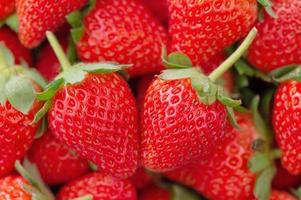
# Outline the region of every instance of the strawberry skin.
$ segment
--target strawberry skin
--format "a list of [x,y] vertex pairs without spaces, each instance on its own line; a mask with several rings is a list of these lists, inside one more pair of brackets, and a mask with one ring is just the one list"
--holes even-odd
[[41,138],[37,140],[35,140],[28,154],[28,158],[29,158],[31,162],[36,164],[43,179],[46,184],[52,185],[56,185],[61,184],[67,182],[84,174],[89,171],[89,167],[87,161],[83,160],[79,158],[75,155],[56,139],[48,129]]
[[4,19],[14,12],[15,8],[15,1],[13,0],[0,0],[0,20],[3,20]]
[[68,200],[79,197],[89,194],[93,196],[93,200],[137,200],[136,191],[135,189],[129,180],[119,180],[109,176],[107,176],[101,173],[92,173],[71,182],[64,186],[60,191],[57,196],[57,200]]
[[5,200],[31,200],[32,198],[32,196],[27,192],[23,189],[23,185],[26,184],[28,184],[26,180],[20,176],[7,176],[7,177],[0,179],[0,199]]
[[146,187],[151,184],[152,180],[151,176],[148,175],[143,168],[138,168],[135,174],[131,178],[131,180],[134,186],[138,189],[142,189]]
[[168,0],[170,20],[169,27],[169,32],[171,36],[171,51],[179,51],[189,56],[194,66],[201,66],[208,61],[215,55],[238,40],[244,37],[251,29],[257,17],[257,4],[256,0],[206,0],[200,1],[180,0]]
[[297,200],[297,198],[286,192],[279,191],[275,190],[273,190],[269,199],[270,200]]
[[301,174],[301,157],[299,156],[301,152],[301,143],[300,139],[301,125],[301,119],[299,116],[301,109],[300,105],[301,103],[301,83],[296,81],[290,81],[283,83],[279,86],[275,95],[274,101],[273,116],[272,122],[278,144],[283,154],[282,159],[282,163],[284,167],[292,174]]
[[153,1],[145,0],[141,0],[144,5],[148,8],[150,9],[150,10],[156,18],[157,17],[164,25],[168,25],[168,11],[167,0],[151,0]]
[[272,9],[276,13],[277,17],[276,19],[272,17],[265,13],[263,21],[256,24],[258,30],[258,34],[255,40],[249,50],[248,57],[249,62],[255,66],[262,71],[267,73],[275,69],[292,64],[301,64],[301,28],[300,30],[301,22],[301,2],[298,0],[274,0]]
[[139,200],[170,200],[171,198],[170,192],[167,191],[163,189],[154,186],[150,188],[144,190],[140,196]]
[[74,11],[82,7],[88,0],[58,0],[54,1],[44,0],[16,0],[16,9],[19,21],[19,38],[21,42],[25,47],[29,48],[33,48],[38,46],[42,42],[45,37],[46,31],[54,31],[65,23],[65,16]]
[[137,109],[135,100],[127,84],[119,75],[113,73],[109,74],[87,75],[82,82],[74,85],[68,85],[60,89],[56,94],[53,100],[53,105],[49,111],[49,125],[53,134],[70,148],[76,151],[78,155],[96,164],[100,170],[117,177],[124,178],[133,175],[137,167],[138,161],[138,124]]
[[97,1],[97,5],[88,15],[84,20],[85,31],[83,36],[77,44],[78,53],[82,61],[87,61],[91,62],[100,61],[115,61],[124,64],[134,64],[128,71],[131,76],[136,76],[154,72],[158,72],[163,69],[161,62],[161,47],[167,40],[167,33],[164,28],[141,3],[135,0],[103,0],[101,1]]
[[188,164],[193,161],[206,158],[217,144],[224,142],[228,136],[225,130],[227,118],[225,107],[218,102],[208,106],[200,102],[195,90],[192,87],[189,79],[169,81],[165,81],[158,78],[149,86],[146,94],[143,111],[141,119],[142,128],[141,143],[142,162],[143,166],[150,170],[160,172],[170,171]]
[[[22,46],[18,39],[17,34],[10,29],[6,27],[2,27],[4,28],[0,28],[0,42],[3,42],[7,48],[9,48],[13,54],[16,60],[15,61],[16,64],[21,64],[19,63],[23,60],[22,59],[30,66],[32,65],[32,59],[31,54],[29,50]],[[1,14],[1,10],[0,12]]]
[[209,199],[228,200],[230,199],[235,200],[244,200],[253,198],[253,186],[255,181],[256,175],[250,172],[247,165],[249,159],[253,152],[251,148],[251,145],[258,135],[256,130],[249,114],[237,115],[237,121],[240,126],[240,131],[231,127],[230,127],[236,136],[229,144],[219,146],[217,150],[211,155],[211,159],[208,161],[204,161],[200,160],[200,163],[190,165],[178,170],[165,174],[171,179],[191,187],[203,194]]

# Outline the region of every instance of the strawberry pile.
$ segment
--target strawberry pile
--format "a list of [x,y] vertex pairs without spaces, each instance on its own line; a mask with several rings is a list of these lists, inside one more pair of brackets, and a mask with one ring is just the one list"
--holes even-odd
[[0,200],[208,200],[301,200],[301,6],[301,0],[54,0],[0,0]]

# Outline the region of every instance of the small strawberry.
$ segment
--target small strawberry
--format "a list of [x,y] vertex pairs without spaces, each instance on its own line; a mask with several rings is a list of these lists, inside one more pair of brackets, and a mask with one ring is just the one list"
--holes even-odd
[[15,1],[13,0],[0,0],[0,20],[3,20],[4,19],[14,12],[15,8]]
[[32,123],[35,115],[41,107],[41,102],[35,100],[35,92],[39,92],[44,84],[45,84],[42,78],[32,69],[14,64],[14,58],[9,50],[4,45],[0,45],[0,134],[0,177],[10,174],[13,169],[15,161],[22,158],[30,147],[38,128],[39,122],[35,123]]
[[192,61],[193,65],[197,66],[201,66],[208,61],[215,55],[238,40],[244,37],[250,30],[255,22],[257,15],[257,4],[256,0],[206,0],[200,1],[180,0],[168,0],[170,20],[169,25],[169,32],[171,36],[171,51],[179,51],[187,55]]
[[142,2],[146,7],[150,9],[150,10],[153,14],[156,17],[165,25],[167,26],[168,24],[168,11],[167,0],[151,0],[153,1],[145,0],[141,0]]
[[252,45],[249,50],[248,57],[248,61],[263,72],[270,72],[275,69],[285,66],[293,64],[301,64],[301,49],[299,48],[301,44],[301,13],[299,12],[301,8],[301,2],[298,0],[274,0],[272,8],[275,13],[277,17],[272,17],[265,13],[264,16],[264,20],[257,22],[256,26],[258,29],[259,33],[257,37]]
[[[42,42],[45,37],[46,30],[55,31],[59,27],[64,24],[66,15],[84,6],[87,0],[58,0],[54,1],[44,0],[16,0],[16,9],[19,21],[19,38],[21,42],[25,47],[30,48],[36,47]],[[44,14],[47,13],[47,15]]]
[[84,33],[77,45],[78,54],[82,60],[91,62],[108,60],[109,61],[113,60],[120,63],[129,63],[135,65],[127,70],[131,76],[135,76],[158,72],[163,69],[160,58],[161,44],[167,42],[167,34],[164,28],[146,9],[141,3],[135,0],[103,0],[97,2],[95,6],[91,11],[84,19]]
[[69,181],[84,174],[89,171],[89,167],[87,161],[83,160],[79,158],[67,148],[56,139],[48,129],[42,137],[34,142],[32,147],[29,152],[28,155],[29,160],[33,163],[35,163],[42,177],[44,182],[49,185],[56,185],[64,183]]
[[62,187],[57,196],[56,200],[68,200],[76,198],[82,196],[87,195],[91,196],[93,200],[137,200],[136,191],[134,187],[129,180],[119,180],[115,178],[106,175],[102,173],[92,173],[85,176],[75,180]]
[[20,176],[15,176],[11,175],[0,179],[0,199],[3,200],[32,200],[32,195],[24,189],[24,185],[27,184],[28,184],[26,180]]
[[131,181],[135,187],[135,188],[140,189],[142,189],[146,187],[150,184],[152,183],[152,178],[147,174],[143,168],[138,168],[135,174],[131,177]]
[[53,82],[49,84],[45,91],[37,95],[38,99],[46,101],[46,105],[36,117],[39,118],[49,110],[48,117],[49,126],[52,132],[60,141],[68,146],[68,148],[75,150],[78,155],[83,158],[93,162],[100,170],[104,172],[120,178],[125,178],[133,175],[137,168],[138,164],[138,117],[136,103],[128,85],[118,74],[114,73],[124,67],[110,63],[101,63],[91,64],[81,63],[71,66],[58,42],[52,33],[47,32],[48,39],[60,61],[63,71]]
[[4,28],[0,28],[0,42],[2,42],[6,47],[10,49],[10,50],[13,54],[15,58],[15,63],[17,64],[19,64],[23,61],[21,60],[25,61],[30,67],[32,64],[32,59],[31,54],[29,50],[22,46],[18,39],[17,34],[8,28],[6,27],[2,27]]
[[[196,161],[209,158],[211,153],[218,144],[227,142],[227,138],[232,137],[226,132],[227,120],[226,107],[229,106],[224,100],[231,100],[223,95],[222,89],[214,83],[236,60],[246,49],[256,34],[255,28],[248,36],[240,48],[219,67],[212,72],[208,77],[202,74],[199,69],[186,66],[191,66],[191,62],[187,56],[177,53],[173,53],[168,56],[163,53],[163,62],[174,69],[164,70],[162,74],[153,81],[146,93],[141,120],[142,129],[141,138],[141,149],[142,165],[151,171],[162,172],[170,171]],[[231,106],[238,105],[239,101],[233,101]]]

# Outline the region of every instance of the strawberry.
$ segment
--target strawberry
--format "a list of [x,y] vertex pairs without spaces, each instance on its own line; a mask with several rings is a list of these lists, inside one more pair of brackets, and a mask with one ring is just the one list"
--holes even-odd
[[[16,9],[19,21],[19,38],[21,42],[25,47],[30,48],[37,47],[43,40],[45,38],[45,34],[47,30],[54,31],[62,25],[64,24],[66,15],[84,6],[87,0],[75,0],[71,1],[67,0],[59,0],[55,1],[43,0],[16,0]],[[47,15],[44,14],[47,13]]]
[[11,52],[4,45],[0,45],[0,97],[0,147],[1,145],[0,154],[0,177],[7,175],[12,172],[15,161],[22,158],[30,147],[39,126],[39,121],[32,123],[35,115],[41,107],[41,102],[35,99],[35,94],[33,93],[40,91],[45,82],[42,79],[34,70],[14,64],[14,58]]
[[238,40],[244,37],[250,30],[255,22],[257,15],[257,5],[256,0],[232,0],[228,1],[214,0],[209,1],[172,0],[168,0],[170,20],[169,25],[169,32],[171,36],[171,51],[179,51],[187,55],[191,59],[194,66],[201,66],[208,61],[215,55]]
[[[175,69],[164,70],[160,76],[155,79],[149,87],[146,93],[141,119],[142,132],[141,133],[141,153],[142,165],[151,171],[162,172],[170,171],[184,166],[192,162],[209,158],[211,153],[218,144],[226,143],[232,135],[227,133],[226,127],[228,123],[227,119],[226,108],[231,114],[232,112],[228,106],[237,106],[241,102],[231,100],[224,96],[222,88],[214,83],[226,71],[230,68],[240,55],[245,51],[252,41],[256,34],[256,30],[254,28],[245,40],[235,53],[229,57],[225,63],[213,71],[208,77],[202,74],[198,68],[191,67],[191,62],[187,56],[177,53],[173,53],[167,56],[164,49],[162,57],[164,64]],[[225,102],[226,99],[232,101],[231,105]]]
[[57,196],[57,200],[68,200],[82,196],[87,195],[92,196],[93,200],[136,200],[137,198],[135,189],[129,180],[119,180],[115,178],[106,175],[102,173],[92,173],[85,176],[75,180],[62,187]]
[[[3,27],[1,28],[0,29],[0,42],[1,42],[8,48],[12,51],[13,54],[16,60],[15,59],[16,64],[20,64],[23,59],[30,67],[32,64],[32,59],[31,54],[29,50],[22,46],[18,39],[17,34],[8,28],[7,27]],[[1,14],[1,10],[0,12]]]
[[198,164],[192,164],[183,168],[166,174],[169,178],[180,182],[193,188],[197,191],[203,194],[210,199],[217,199],[221,200],[226,199],[241,200],[253,198],[253,185],[255,181],[256,175],[249,171],[247,163],[253,153],[251,146],[253,142],[258,136],[256,129],[250,115],[246,114],[242,115],[237,115],[237,121],[240,127],[239,130],[231,128],[228,130],[235,134],[235,138],[228,144],[219,146],[217,150],[211,155],[211,159],[207,161],[200,160]]
[[26,191],[23,187],[27,182],[25,179],[20,176],[15,176],[11,175],[0,179],[0,199],[5,200],[30,200],[32,199],[32,195]]
[[270,200],[297,200],[297,198],[286,192],[279,191],[275,190],[273,190],[269,199]]
[[301,2],[298,0],[274,0],[272,8],[278,18],[271,17],[266,12],[264,15],[264,20],[257,22],[256,27],[258,28],[259,32],[258,36],[252,45],[249,50],[248,57],[248,61],[255,66],[260,70],[264,72],[270,72],[275,69],[288,65],[293,64],[301,64],[301,49],[299,48],[301,44],[301,28],[300,30],[301,22],[301,13],[299,12],[301,8]]
[[0,20],[3,20],[4,19],[14,12],[15,8],[15,1],[9,0],[0,0]]
[[286,169],[292,174],[301,174],[301,160],[300,156],[301,150],[301,143],[299,138],[299,134],[301,130],[300,119],[298,115],[300,111],[299,104],[300,106],[301,83],[297,81],[287,81],[281,84],[276,91],[274,99],[273,116],[272,122],[278,144],[283,154],[282,159],[282,163],[285,169]]
[[42,137],[34,142],[33,145],[28,154],[28,157],[31,162],[36,164],[44,182],[49,185],[56,185],[64,183],[69,181],[84,174],[89,171],[89,167],[87,161],[83,160],[79,158],[67,148],[56,139],[48,129]]
[[135,0],[121,0],[117,1],[113,0],[103,0],[97,2],[94,8],[84,19],[84,33],[77,45],[78,54],[83,61],[95,62],[96,61],[115,61],[119,63],[126,63],[133,64],[133,66],[127,70],[131,76],[145,75],[143,74],[158,72],[163,69],[160,57],[161,47],[162,43],[166,43],[167,39],[167,34],[164,28],[148,11],[141,3]]
[[153,14],[156,17],[165,25],[167,26],[168,24],[168,13],[167,0],[151,0],[153,1],[145,0],[141,0],[144,5],[148,8],[150,9],[150,10]]
[[52,46],[60,61],[63,71],[52,83],[50,83],[45,91],[37,95],[38,99],[46,101],[46,106],[41,110],[39,118],[49,110],[48,117],[49,126],[52,132],[60,141],[68,146],[68,148],[75,150],[79,156],[94,163],[102,171],[120,178],[125,178],[133,175],[137,168],[138,164],[138,117],[136,103],[128,85],[116,72],[126,66],[117,65],[110,63],[99,63],[93,64],[81,63],[71,66],[58,42],[55,37],[51,32],[47,32],[47,36]]
[[143,168],[138,168],[136,172],[131,178],[132,184],[136,187],[134,188],[141,189],[142,189],[146,187],[152,182],[152,178],[147,174]]
[[169,200],[171,199],[171,195],[169,191],[156,187],[153,186],[153,187],[147,189],[143,191],[141,195],[140,196],[139,200]]

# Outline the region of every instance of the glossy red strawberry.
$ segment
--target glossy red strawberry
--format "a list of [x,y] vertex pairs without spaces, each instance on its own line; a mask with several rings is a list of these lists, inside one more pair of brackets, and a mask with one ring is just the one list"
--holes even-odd
[[148,11],[141,3],[135,0],[121,0],[117,1],[113,0],[103,0],[101,1],[97,1],[97,5],[95,7],[84,19],[84,25],[85,29],[84,34],[80,41],[77,44],[78,53],[82,61],[96,62],[94,61],[114,61],[127,64],[134,64],[128,71],[131,76],[136,76],[154,72],[158,72],[163,69],[161,62],[161,47],[167,40],[167,34],[163,27]]
[[167,176],[172,179],[193,188],[197,191],[203,194],[210,199],[229,200],[227,199],[238,200],[253,199],[253,187],[256,177],[256,175],[250,172],[247,165],[250,158],[253,152],[251,148],[252,143],[258,136],[258,134],[251,119],[251,115],[246,114],[237,116],[237,121],[240,126],[239,130],[231,128],[227,129],[235,134],[235,138],[228,144],[218,146],[218,150],[211,154],[211,159],[208,161],[199,160],[199,164],[192,164],[175,171],[167,173]]
[[0,181],[0,199],[5,200],[31,200],[32,198],[31,194],[24,190],[23,185],[28,183],[25,179],[20,176],[8,176],[4,178],[1,178]]
[[64,145],[59,142],[52,134],[48,129],[42,137],[34,142],[32,147],[29,152],[28,155],[29,160],[36,165],[42,177],[44,182],[49,185],[56,185],[61,184],[67,182],[88,172],[89,170],[88,162],[82,159],[81,159],[72,152]]
[[143,191],[139,198],[139,200],[170,200],[172,195],[171,195],[169,191],[153,186],[153,187],[146,189]]
[[167,0],[151,0],[153,1],[145,0],[141,0],[145,6],[149,8],[155,17],[157,17],[163,24],[167,26],[168,24],[168,11]]
[[290,173],[295,174],[301,174],[301,157],[299,156],[301,152],[301,141],[300,139],[301,123],[299,115],[301,112],[300,106],[301,104],[301,83],[296,81],[288,81],[279,85],[274,100],[273,117],[272,122],[278,144],[283,153],[282,158],[282,164]]
[[14,12],[15,8],[15,1],[13,0],[0,0],[0,20],[3,20],[4,19]]
[[274,18],[265,13],[264,15],[264,19],[261,23],[260,21],[255,25],[258,29],[258,35],[253,44],[249,49],[248,58],[249,62],[255,66],[259,69],[264,72],[269,72],[277,68],[285,66],[292,64],[301,64],[301,49],[299,48],[301,44],[301,28],[300,30],[301,22],[301,13],[299,12],[301,8],[301,2],[298,0],[274,0],[272,8],[278,18]]
[[199,65],[201,66],[208,61],[215,55],[236,41],[244,37],[251,29],[257,17],[257,4],[256,0],[210,0],[196,1],[184,0],[180,1],[176,0],[168,0],[170,17],[169,30],[171,37],[171,51],[179,51],[189,56],[194,66]]
[[[32,64],[32,59],[31,54],[29,50],[22,46],[18,39],[17,34],[8,28],[6,27],[2,27],[4,28],[0,28],[0,42],[3,42],[6,47],[10,49],[13,54],[14,55],[16,64],[19,64],[23,59],[30,67]],[[0,12],[1,14],[1,10]]]
[[93,200],[137,200],[136,191],[135,189],[129,180],[120,180],[107,176],[102,173],[92,173],[71,182],[64,186],[58,193],[57,200],[69,200],[74,198],[83,196],[89,194],[93,196]]
[[55,1],[43,0],[16,0],[16,9],[19,21],[19,38],[21,42],[25,47],[30,48],[36,47],[42,42],[45,37],[46,31],[56,31],[60,26],[64,24],[65,20],[65,16],[74,11],[82,7],[88,0],[72,0],[74,1],[66,0],[59,0]]

